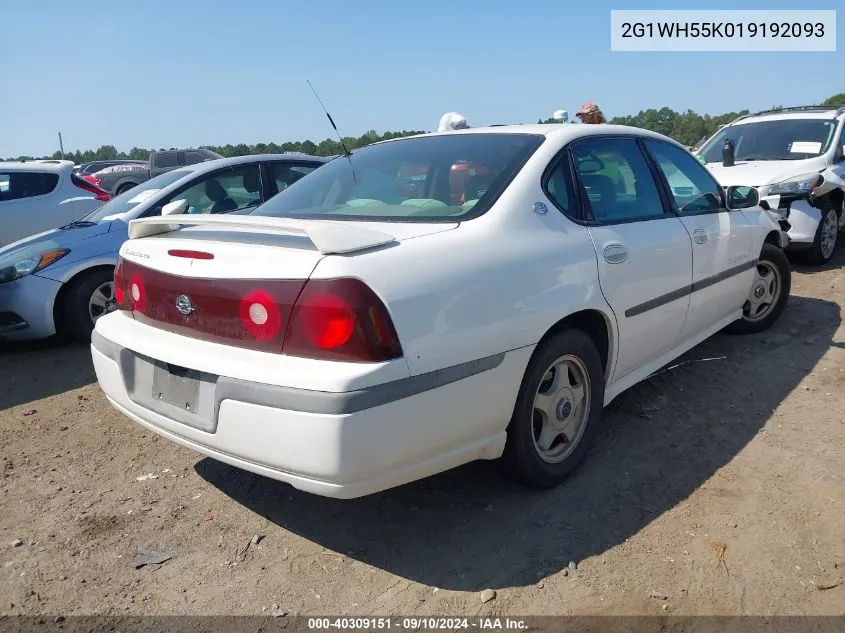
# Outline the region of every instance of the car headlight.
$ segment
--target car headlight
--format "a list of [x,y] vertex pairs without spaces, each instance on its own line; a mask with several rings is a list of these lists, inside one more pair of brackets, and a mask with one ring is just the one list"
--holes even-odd
[[60,259],[69,253],[70,249],[55,249],[39,253],[29,255],[22,253],[17,253],[0,259],[0,284],[10,282],[42,270]]
[[796,176],[770,185],[766,194],[795,195],[800,195],[809,193],[823,182],[823,177],[820,173],[814,172]]

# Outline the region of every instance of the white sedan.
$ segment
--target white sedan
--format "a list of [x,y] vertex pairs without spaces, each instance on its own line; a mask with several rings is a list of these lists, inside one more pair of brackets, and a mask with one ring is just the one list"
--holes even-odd
[[330,161],[245,217],[168,215],[133,220],[115,275],[118,310],[97,320],[91,350],[99,383],[115,408],[150,430],[215,459],[324,496],[350,498],[374,493],[476,460],[505,457],[514,475],[532,486],[551,487],[565,479],[583,459],[600,424],[603,408],[623,391],[724,327],[737,332],[761,332],[778,319],[787,302],[791,281],[782,232],[751,187],[722,188],[686,148],[663,136],[638,129],[605,125],[528,125],[471,129],[381,142]]

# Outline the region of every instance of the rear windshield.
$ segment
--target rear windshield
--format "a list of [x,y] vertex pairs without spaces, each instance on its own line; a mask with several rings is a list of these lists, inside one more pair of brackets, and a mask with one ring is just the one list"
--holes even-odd
[[119,195],[96,209],[81,220],[91,222],[99,222],[106,218],[111,219],[127,212],[154,195],[160,190],[174,183],[192,172],[188,170],[175,170],[160,175],[138,185]]
[[415,222],[452,221],[482,213],[494,202],[525,162],[545,139],[540,135],[490,133],[474,133],[408,138],[364,147],[347,156],[338,157],[296,182],[256,210],[253,215],[283,217]]
[[722,152],[726,139],[731,139],[735,146],[735,160],[741,161],[790,160],[797,160],[815,157],[824,153],[829,149],[836,130],[837,121],[833,119],[805,119],[790,118],[737,124],[723,128],[705,145],[699,153],[706,163],[722,162]]

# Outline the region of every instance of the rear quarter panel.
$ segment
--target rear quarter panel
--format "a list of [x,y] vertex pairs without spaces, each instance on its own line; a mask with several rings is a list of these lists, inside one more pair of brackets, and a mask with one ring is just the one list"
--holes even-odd
[[[393,318],[412,376],[536,344],[557,321],[574,312],[590,308],[611,314],[597,285],[597,259],[585,227],[574,224],[552,209],[546,217],[530,212],[531,204],[523,204],[512,210],[522,216],[515,222],[502,222],[494,216],[493,210],[452,230],[408,240],[364,254],[326,257],[320,261],[311,277],[354,276],[366,281],[386,304]],[[513,204],[513,195],[510,201],[503,198],[496,206]],[[535,194],[542,197],[538,182]]]

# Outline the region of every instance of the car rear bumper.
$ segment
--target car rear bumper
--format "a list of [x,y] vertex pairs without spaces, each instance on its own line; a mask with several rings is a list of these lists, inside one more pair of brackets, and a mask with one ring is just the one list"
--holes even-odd
[[62,283],[34,275],[30,275],[15,281],[0,285],[0,340],[13,341],[34,340],[49,337],[56,333],[53,312],[55,300]]
[[315,391],[204,374],[200,376],[200,396],[194,413],[155,400],[152,373],[157,361],[115,343],[95,330],[92,340],[92,358],[99,383],[112,405],[126,416],[170,440],[235,467],[280,480],[308,492],[329,497],[352,498],[378,492],[479,459],[495,459],[503,453],[507,427],[522,376],[532,350],[525,348],[431,374],[344,393]]

